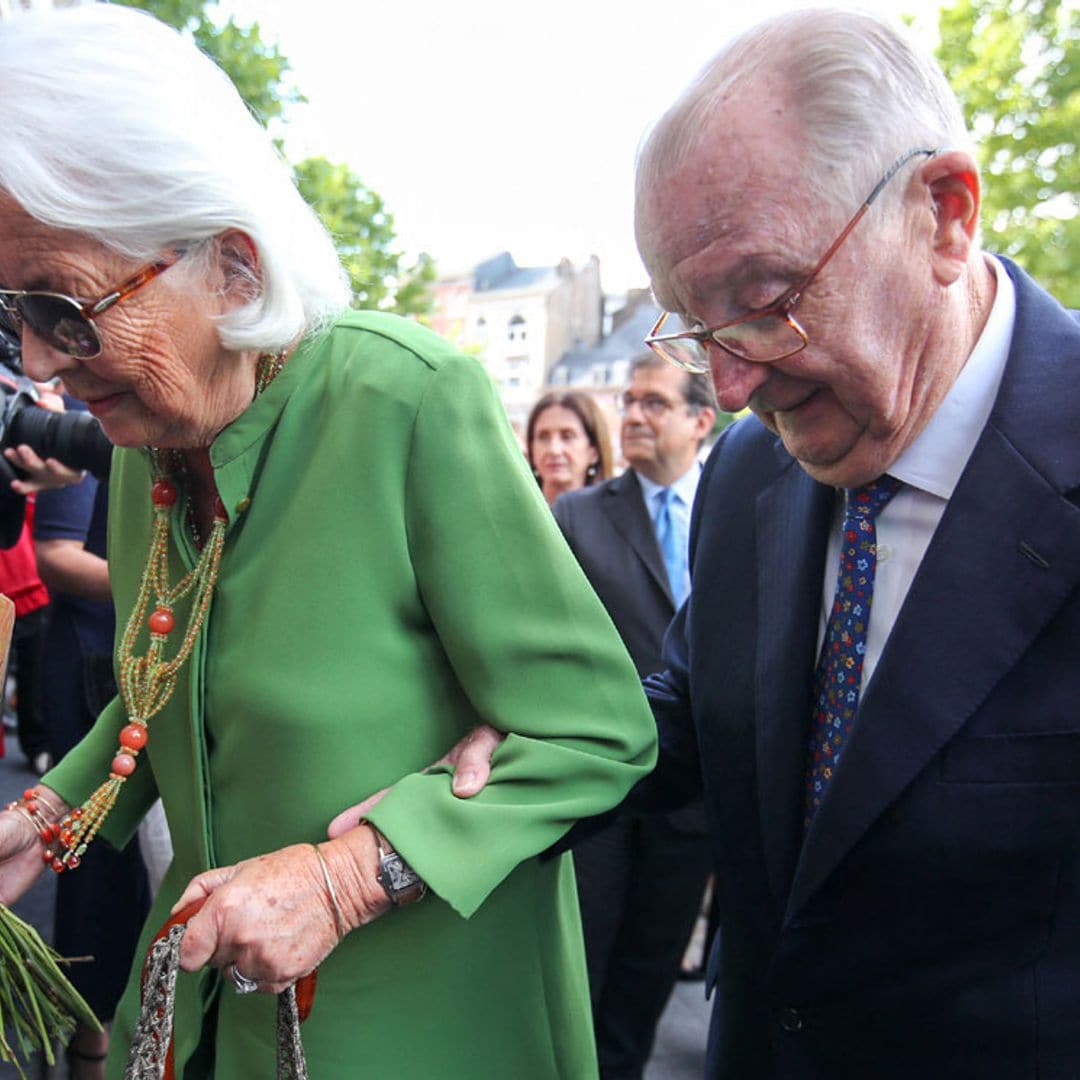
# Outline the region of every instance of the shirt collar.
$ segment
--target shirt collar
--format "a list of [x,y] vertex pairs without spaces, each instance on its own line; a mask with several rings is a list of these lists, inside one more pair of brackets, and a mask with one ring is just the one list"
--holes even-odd
[[985,257],[996,278],[996,293],[988,319],[972,351],[948,393],[923,430],[887,471],[908,485],[949,500],[989,417],[1004,373],[1012,338],[1016,307],[1015,288],[1002,264],[990,255]]
[[[701,472],[701,463],[696,458],[688,471],[667,487],[672,488],[679,500],[688,507],[692,507]],[[657,494],[665,489],[665,485],[658,484],[634,469],[642,489],[646,503],[652,507]]]

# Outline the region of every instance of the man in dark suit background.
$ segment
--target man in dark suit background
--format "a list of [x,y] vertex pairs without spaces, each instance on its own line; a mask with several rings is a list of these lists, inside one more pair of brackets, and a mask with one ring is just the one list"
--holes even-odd
[[[554,504],[554,515],[584,571],[609,612],[642,677],[660,669],[662,636],[689,588],[687,542],[690,513],[701,472],[697,455],[715,420],[715,399],[707,376],[678,370],[647,351],[632,364],[629,386],[622,400],[621,451],[630,468],[612,480],[561,496]],[[601,1080],[640,1080],[652,1049],[656,1027],[676,979],[711,867],[701,802],[671,813],[643,816],[626,814],[574,849]]]

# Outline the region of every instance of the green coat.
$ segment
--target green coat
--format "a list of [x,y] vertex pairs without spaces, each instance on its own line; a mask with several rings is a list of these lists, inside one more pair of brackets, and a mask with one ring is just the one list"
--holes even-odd
[[[151,914],[142,946],[193,874],[299,842],[321,840],[331,817],[371,792],[399,781],[371,816],[430,886],[433,896],[351,933],[321,965],[315,1009],[303,1032],[313,1080],[377,1077],[462,1080],[588,1080],[596,1071],[573,873],[569,858],[535,859],[575,821],[614,805],[654,763],[655,728],[630,660],[549,515],[483,369],[420,327],[390,316],[352,312],[327,335],[304,342],[275,381],[212,445],[216,483],[232,519],[211,614],[169,706],[149,722],[149,742],[103,833],[115,844],[126,844],[155,796],[163,796],[176,854]],[[217,1010],[216,1077],[273,1076],[274,1002],[268,995],[239,996],[206,971],[180,977],[176,1029],[178,1072],[200,1041],[202,1013]],[[151,512],[149,463],[141,452],[121,451],[114,457],[109,557],[120,628],[132,607],[147,553]],[[497,752],[489,787],[472,801],[452,797],[447,770],[420,771],[481,720],[511,733]],[[115,701],[85,740],[44,779],[72,803],[81,802],[105,776],[125,714]],[[173,580],[197,558],[184,524],[182,498],[174,509]],[[138,999],[133,979],[115,1021],[117,1056],[124,1053]]]

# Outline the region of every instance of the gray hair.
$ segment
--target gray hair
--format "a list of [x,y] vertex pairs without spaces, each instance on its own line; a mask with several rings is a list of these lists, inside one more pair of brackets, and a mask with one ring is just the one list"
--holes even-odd
[[[706,374],[683,370],[684,379],[682,389],[683,398],[692,413],[698,413],[707,408],[717,411],[718,406],[711,377]],[[651,350],[645,350],[634,357],[630,363],[629,372],[630,379],[639,370],[667,369],[672,366]]]
[[232,350],[276,350],[305,332],[324,326],[349,303],[348,286],[330,237],[297,190],[290,171],[227,77],[189,40],[148,15],[125,7],[97,4],[19,15],[0,25],[0,99],[5,105],[0,129],[0,185],[28,214],[47,225],[80,233],[133,260],[152,260],[169,247],[188,250],[205,268],[215,249],[214,237],[231,228],[249,235],[258,253],[259,265],[253,300],[218,320],[221,344]]
[[796,165],[813,198],[844,213],[852,213],[887,168],[902,154],[917,147],[970,149],[971,145],[960,107],[937,62],[912,42],[900,27],[867,13],[835,9],[805,9],[769,18],[733,40],[712,60],[660,120],[644,142],[638,155],[637,182],[639,197],[671,168],[687,160],[705,138],[719,131],[726,95],[750,84],[762,73],[778,74],[806,139],[801,149],[807,156]]

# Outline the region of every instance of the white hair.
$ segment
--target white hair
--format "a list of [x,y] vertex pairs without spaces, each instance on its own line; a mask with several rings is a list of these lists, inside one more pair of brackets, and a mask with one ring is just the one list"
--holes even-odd
[[[936,60],[915,45],[901,28],[865,11],[820,8],[792,11],[765,20],[729,43],[706,67],[654,127],[639,151],[637,173],[638,197],[701,146],[704,139],[715,139],[716,154],[723,154],[723,109],[730,93],[751,85],[762,73],[779,76],[788,104],[793,105],[804,140],[798,151],[806,156],[791,164],[814,198],[851,214],[888,167],[903,154],[917,147],[971,149],[961,109]],[[761,124],[770,122],[763,110]]]
[[218,320],[221,344],[232,350],[275,350],[327,322],[349,304],[348,286],[330,237],[297,190],[290,171],[225,74],[188,39],[148,15],[126,7],[96,4],[22,14],[0,24],[0,185],[28,214],[47,225],[87,235],[128,258],[149,261],[173,247],[210,259],[217,235],[235,228],[252,238],[259,260],[253,300]]

